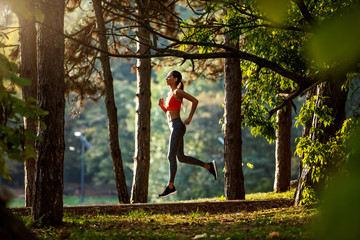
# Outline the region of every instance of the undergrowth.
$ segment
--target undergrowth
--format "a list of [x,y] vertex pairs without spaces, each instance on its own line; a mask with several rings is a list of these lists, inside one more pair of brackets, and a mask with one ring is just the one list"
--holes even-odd
[[[66,214],[63,219],[63,225],[56,227],[32,228],[32,223],[29,216],[20,217],[39,239],[133,239],[247,239],[312,239],[310,224],[314,216],[318,215],[317,208],[294,207],[286,208],[270,209],[251,212],[244,211],[235,213],[224,213],[212,214],[197,211],[185,214],[160,214],[149,212],[142,210],[135,210],[122,215],[110,215],[104,214],[99,211],[95,212],[97,213],[78,216]],[[283,194],[250,194],[246,200],[263,199],[284,198],[292,193],[285,193]],[[222,198],[218,198],[211,201],[222,201]]]

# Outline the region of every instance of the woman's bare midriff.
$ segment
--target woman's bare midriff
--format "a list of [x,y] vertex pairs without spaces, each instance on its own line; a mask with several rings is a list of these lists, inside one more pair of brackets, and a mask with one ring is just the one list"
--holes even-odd
[[180,118],[180,111],[173,110],[171,111],[167,111],[167,116],[168,122],[169,122],[174,119],[179,118]]

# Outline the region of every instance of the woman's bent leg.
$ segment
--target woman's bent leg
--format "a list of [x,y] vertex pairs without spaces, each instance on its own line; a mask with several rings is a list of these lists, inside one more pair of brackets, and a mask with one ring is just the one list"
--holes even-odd
[[184,155],[184,142],[183,137],[182,137],[179,144],[178,148],[177,157],[179,161],[180,162],[188,164],[195,165],[199,166],[204,167],[205,163],[198,159],[191,156],[188,156]]
[[171,132],[169,140],[168,155],[168,159],[170,167],[169,172],[170,177],[169,178],[169,182],[174,182],[175,177],[177,169],[177,167],[176,156],[181,143],[185,132],[185,127],[179,118],[179,121],[172,121],[171,126]]

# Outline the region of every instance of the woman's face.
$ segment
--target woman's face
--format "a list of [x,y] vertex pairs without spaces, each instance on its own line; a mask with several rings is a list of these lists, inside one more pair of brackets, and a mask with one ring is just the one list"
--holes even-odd
[[177,79],[173,77],[172,72],[171,72],[167,75],[166,80],[167,85],[172,86],[174,84],[176,84]]

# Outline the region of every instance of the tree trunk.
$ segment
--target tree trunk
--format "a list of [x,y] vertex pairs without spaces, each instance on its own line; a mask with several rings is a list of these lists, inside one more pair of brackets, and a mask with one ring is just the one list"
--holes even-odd
[[[21,50],[20,76],[27,79],[31,80],[31,86],[27,86],[22,88],[22,95],[24,102],[30,97],[37,99],[37,55],[36,36],[37,32],[34,20],[28,20],[20,16],[19,23],[19,34]],[[25,207],[32,207],[33,194],[35,183],[35,171],[36,159],[29,159],[24,163],[25,181]],[[24,118],[24,124],[25,128],[37,133],[37,127],[35,119]],[[35,149],[35,140],[28,143]]]
[[[113,167],[115,175],[115,179],[118,195],[119,202],[124,203],[128,203],[130,202],[127,188],[125,175],[124,172],[120,146],[119,141],[118,128],[117,109],[114,98],[113,77],[111,72],[110,61],[109,56],[101,52],[100,55],[100,59],[103,72],[104,81],[105,85],[105,103],[107,111],[108,119],[108,128],[110,144],[110,150],[113,161]],[[105,51],[108,51],[108,47],[106,33],[105,25],[102,11],[101,0],[92,0],[96,16],[97,23],[97,27],[99,32],[99,40],[100,48]]]
[[[135,120],[136,124],[135,139],[135,146],[134,167],[133,182],[131,196],[132,202],[137,203],[137,202],[146,203],[148,194],[148,185],[150,162],[150,120],[151,98],[151,58],[142,58],[137,60],[137,73],[136,116]],[[149,31],[142,27],[137,28],[137,37],[138,41],[137,48],[138,55],[149,54],[150,35]],[[137,2],[139,7],[138,14],[139,19],[146,24],[146,11],[149,1],[147,0],[138,0]]]
[[[295,205],[299,205],[299,201],[301,200],[302,192],[303,189],[301,185],[302,185],[302,182],[306,181],[305,179],[301,179],[302,173],[304,171],[308,171],[308,169],[305,165],[305,167],[303,167],[302,159],[300,160],[299,169],[298,180],[296,189],[294,194],[295,204]],[[302,136],[302,137],[309,136],[312,123],[312,121],[308,121],[308,123],[307,121],[303,127]],[[308,91],[306,94],[306,102],[309,101],[311,101],[311,99],[316,93],[316,88],[312,88],[314,89]],[[305,172],[303,176],[306,176]]]
[[276,132],[276,156],[275,173],[274,188],[274,192],[283,192],[289,190],[290,186],[291,176],[291,134],[292,120],[292,116],[291,112],[292,108],[291,102],[289,102],[285,108],[278,111],[278,117],[277,121],[278,129]]
[[[226,58],[224,65],[225,91],[225,121],[224,144],[225,177],[225,196],[227,200],[245,199],[244,178],[242,168],[242,145],[241,122],[241,107],[242,95],[241,91],[242,87],[242,74],[240,66],[240,59],[236,58]],[[237,46],[230,43],[228,37],[226,41],[228,45],[236,48]]]
[[[332,109],[331,115],[334,119],[334,122],[330,126],[324,127],[318,120],[316,116],[313,117],[312,123],[312,127],[319,128],[323,130],[323,134],[316,132],[310,132],[310,138],[313,140],[317,139],[320,143],[326,143],[330,138],[335,136],[336,132],[341,128],[345,119],[345,107],[348,91],[341,89],[342,85],[346,80],[346,76],[342,76],[336,79],[332,79],[325,83],[320,84],[317,88],[317,92],[318,98],[316,106],[320,107],[326,105]],[[295,193],[295,204],[298,205],[303,197],[302,195],[304,187],[309,187],[318,192],[320,191],[319,187],[324,183],[320,180],[320,183],[315,183],[311,178],[311,173],[308,166],[305,166],[302,170],[300,177],[299,175],[298,185],[297,189]],[[321,97],[326,97],[324,101],[321,100]],[[331,168],[331,165],[328,165],[327,168]]]
[[40,125],[39,130],[39,135],[43,140],[37,142],[38,159],[36,165],[36,173],[34,199],[32,207],[32,219],[35,221],[41,221],[41,225],[58,225],[62,223],[63,211],[63,175],[64,153],[64,116],[65,106],[64,91],[65,87],[64,82],[64,38],[62,34],[64,29],[64,17],[65,5],[63,0],[50,0],[39,3],[40,9],[44,15],[43,23],[39,25],[38,40],[38,93],[39,107],[44,110],[48,111],[48,115],[39,118],[46,126]]

